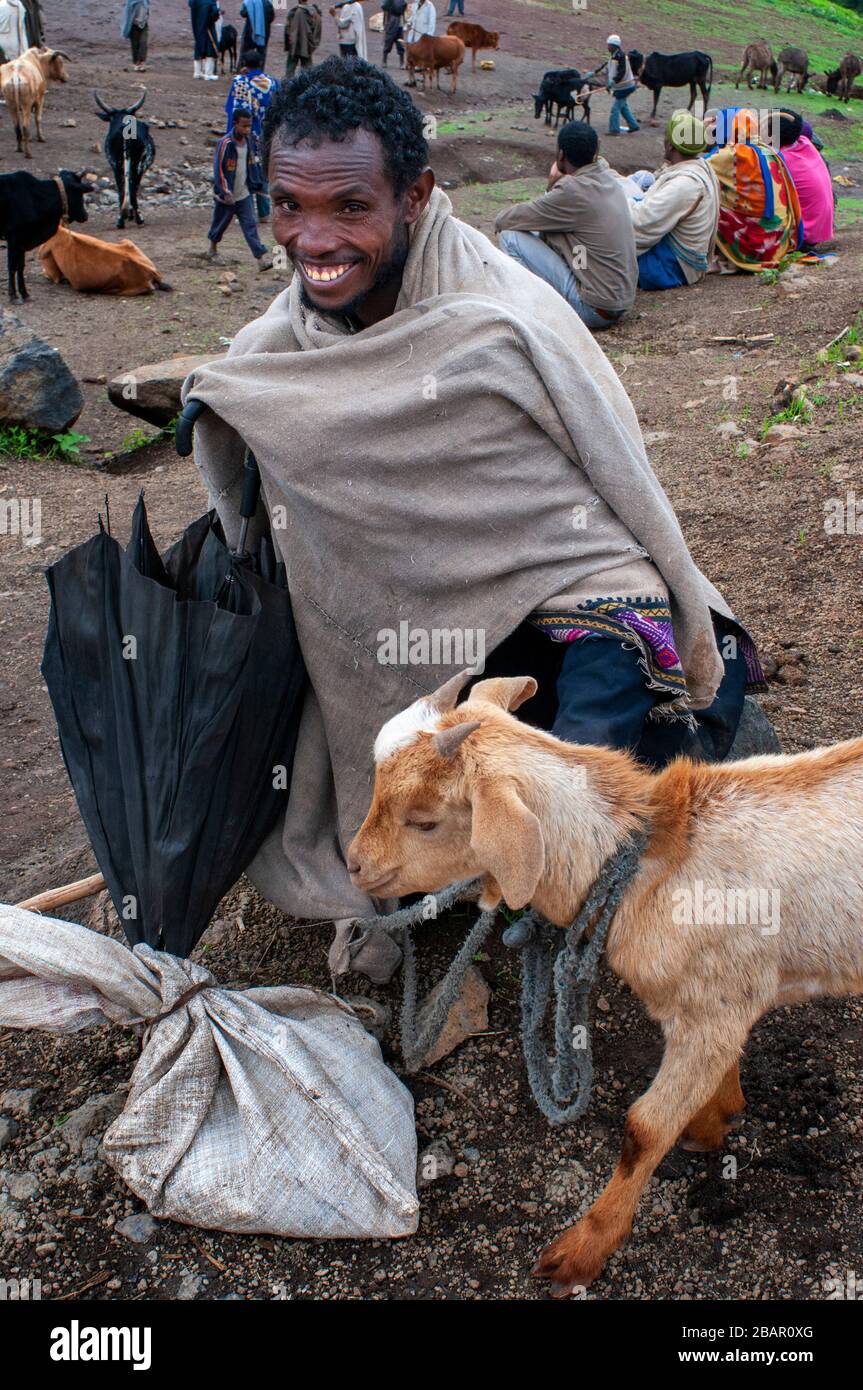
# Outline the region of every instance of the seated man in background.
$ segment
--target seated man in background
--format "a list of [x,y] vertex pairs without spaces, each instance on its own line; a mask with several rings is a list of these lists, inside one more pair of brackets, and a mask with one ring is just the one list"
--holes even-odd
[[546,194],[500,213],[495,223],[503,251],[556,289],[590,329],[601,330],[619,321],[635,300],[637,269],[626,197],[620,181],[599,154],[596,130],[582,122],[567,122],[559,131],[556,163],[552,165]]
[[810,248],[821,242],[832,240],[834,233],[834,198],[831,174],[820,152],[804,129],[805,124],[802,116],[795,111],[783,110],[779,112],[779,129],[780,155],[792,178],[798,195],[803,226],[803,248]]
[[719,217],[719,193],[717,181],[708,163],[700,157],[708,145],[703,122],[687,112],[675,112],[667,124],[665,135],[665,162],[643,197],[631,199],[629,206],[638,260],[638,286],[644,290],[657,290],[695,283],[705,274],[712,258]]

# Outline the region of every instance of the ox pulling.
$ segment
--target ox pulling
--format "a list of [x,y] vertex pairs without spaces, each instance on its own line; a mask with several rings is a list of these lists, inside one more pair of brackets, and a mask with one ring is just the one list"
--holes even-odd
[[100,110],[96,113],[99,119],[108,122],[108,129],[103,145],[105,157],[114,175],[119,201],[119,216],[116,224],[121,230],[132,217],[139,226],[144,222],[138,208],[138,193],[141,179],[155,158],[155,145],[146,122],[138,119],[136,114],[143,104],[147,94],[146,90],[130,108],[109,108],[94,91],[94,98]]
[[41,117],[48,81],[67,82],[63,59],[69,62],[68,55],[59,50],[32,47],[0,67],[0,90],[14,124],[17,142],[17,151],[31,159],[30,123],[31,115],[35,117],[37,141],[44,142]]
[[0,235],[7,243],[8,291],[11,302],[16,300],[16,285],[22,301],[29,298],[24,279],[25,254],[54,237],[62,220],[84,223],[88,219],[83,196],[93,190],[93,184],[82,174],[62,170],[53,178],[41,179],[22,171],[0,175]]

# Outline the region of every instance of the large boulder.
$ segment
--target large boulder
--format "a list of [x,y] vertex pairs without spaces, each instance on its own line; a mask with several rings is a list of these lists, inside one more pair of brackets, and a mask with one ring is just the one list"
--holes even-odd
[[10,311],[0,309],[0,424],[20,426],[46,433],[60,433],[70,428],[78,418],[83,408],[84,400],[80,387],[58,351],[36,335]]
[[112,403],[119,408],[154,425],[161,427],[168,425],[181,409],[180,391],[186,376],[196,368],[223,357],[224,353],[201,356],[179,356],[149,365],[142,366],[119,374],[108,383],[108,394]]

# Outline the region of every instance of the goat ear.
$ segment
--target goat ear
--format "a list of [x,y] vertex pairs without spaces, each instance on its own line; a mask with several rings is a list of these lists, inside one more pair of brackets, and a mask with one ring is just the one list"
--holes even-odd
[[539,820],[524,804],[511,784],[478,781],[473,789],[471,847],[487,874],[493,876],[507,905],[513,909],[523,908],[531,901],[544,868],[544,844]]
[[513,711],[517,709],[537,692],[538,684],[532,676],[508,678],[493,678],[480,682],[473,687],[470,693],[468,703],[478,700],[493,704],[508,711]]

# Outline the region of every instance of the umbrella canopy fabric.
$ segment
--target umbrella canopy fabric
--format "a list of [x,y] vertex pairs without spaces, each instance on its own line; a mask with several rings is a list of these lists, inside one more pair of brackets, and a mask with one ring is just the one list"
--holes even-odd
[[104,529],[48,569],[51,606],[42,670],[56,714],[62,752],[92,846],[129,941],[187,956],[205,928],[218,901],[242,873],[285,808],[306,677],[283,571],[268,550],[251,563],[228,550],[215,512],[201,518],[161,557],[151,537],[142,497],[135,510],[131,540],[125,551]]

